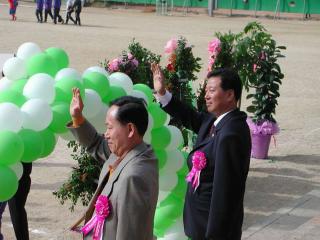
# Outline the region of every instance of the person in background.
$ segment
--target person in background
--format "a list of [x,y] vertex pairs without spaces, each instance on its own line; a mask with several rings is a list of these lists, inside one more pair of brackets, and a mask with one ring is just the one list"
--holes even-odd
[[73,7],[75,12],[76,20],[76,25],[77,23],[80,27],[81,26],[80,15],[82,8],[82,4],[81,0],[75,0],[74,3]]
[[42,0],[36,0],[36,15],[38,23],[42,23],[43,21],[43,9],[44,1]]
[[64,20],[62,18],[60,14],[61,2],[61,0],[54,0],[53,9],[54,7],[54,24],[58,23],[57,22],[58,19],[58,22],[64,24]]
[[0,240],[4,240],[3,236],[1,232],[1,226],[2,220],[2,216],[6,206],[6,202],[0,202]]
[[9,13],[12,17],[11,21],[12,19],[12,21],[16,21],[17,17],[16,19],[16,11],[18,4],[18,0],[8,0],[9,4]]
[[44,22],[47,22],[47,16],[49,15],[53,21],[53,16],[52,12],[51,8],[52,10],[52,0],[44,0],[45,15]]
[[67,0],[66,5],[66,24],[68,24],[69,18],[75,25],[76,23],[71,14],[74,12],[73,5],[73,0]]

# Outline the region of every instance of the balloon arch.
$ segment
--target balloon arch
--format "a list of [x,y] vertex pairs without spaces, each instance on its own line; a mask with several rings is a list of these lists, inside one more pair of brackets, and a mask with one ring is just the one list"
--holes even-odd
[[149,116],[148,128],[143,141],[152,145],[159,160],[160,179],[159,184],[160,190],[154,225],[154,231],[158,239],[175,240],[187,239],[183,233],[182,222],[181,218],[186,187],[185,179],[186,169],[185,159],[187,154],[181,151],[183,140],[180,130],[174,126],[168,125],[170,118],[153,99],[152,91],[146,84],[133,84],[130,78],[125,73],[117,72],[110,75],[103,68],[96,66],[86,69],[82,75],[74,69],[69,67],[69,57],[62,48],[49,48],[44,51],[35,43],[28,42],[21,45],[18,49],[16,57],[12,57],[5,62],[3,69],[4,76],[0,81],[0,202],[8,200],[14,195],[18,187],[18,182],[22,174],[22,167],[21,162],[31,162],[45,157],[51,154],[55,147],[58,136],[68,140],[72,140],[72,136],[65,127],[67,122],[71,120],[69,112],[69,106],[72,96],[72,87],[78,87],[84,100],[84,115],[96,128],[100,133],[105,131],[104,120],[110,101],[121,96],[130,95],[146,99]]

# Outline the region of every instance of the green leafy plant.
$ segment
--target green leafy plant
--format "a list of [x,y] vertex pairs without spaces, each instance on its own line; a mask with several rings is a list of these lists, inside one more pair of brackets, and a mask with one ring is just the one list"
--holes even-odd
[[79,200],[83,206],[87,206],[89,203],[97,187],[99,175],[102,167],[102,163],[96,160],[86,152],[85,148],[80,146],[79,144],[74,141],[70,141],[67,146],[72,149],[73,153],[71,155],[76,162],[77,160],[77,166],[72,168],[72,172],[71,176],[60,188],[60,189],[52,193],[61,201],[59,202],[63,205],[66,201],[70,201],[71,203],[70,211],[73,211]]

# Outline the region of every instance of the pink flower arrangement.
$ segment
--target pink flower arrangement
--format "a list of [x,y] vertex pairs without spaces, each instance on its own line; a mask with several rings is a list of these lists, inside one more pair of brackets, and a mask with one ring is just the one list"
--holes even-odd
[[208,67],[208,71],[211,71],[215,62],[217,57],[221,51],[221,41],[217,38],[216,38],[209,42],[208,46],[209,58]]
[[194,189],[195,192],[197,188],[200,184],[200,178],[201,170],[205,168],[207,164],[207,160],[204,152],[200,151],[195,151],[192,157],[192,160],[193,166],[191,170],[188,174],[186,178],[186,181],[192,183],[192,186]]
[[280,130],[277,123],[269,121],[266,120],[258,124],[254,123],[251,118],[248,117],[247,119],[247,123],[249,127],[252,134],[272,135],[279,133]]
[[107,66],[107,70],[109,73],[118,72],[123,72],[127,74],[129,74],[133,71],[136,70],[139,64],[138,60],[130,53],[125,53],[120,56],[120,57],[113,59],[114,60],[108,62]]
[[166,44],[165,49],[165,53],[170,55],[170,54],[174,53],[177,48],[178,44],[178,40],[176,39],[173,39],[169,40]]

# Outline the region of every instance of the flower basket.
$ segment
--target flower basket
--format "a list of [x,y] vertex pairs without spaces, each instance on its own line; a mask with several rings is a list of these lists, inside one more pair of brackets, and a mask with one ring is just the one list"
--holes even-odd
[[279,129],[278,124],[270,121],[265,121],[259,122],[259,124],[254,123],[251,118],[247,118],[247,122],[250,129],[251,135],[252,144],[251,157],[258,159],[266,159],[268,158],[268,154],[271,137],[279,132]]

